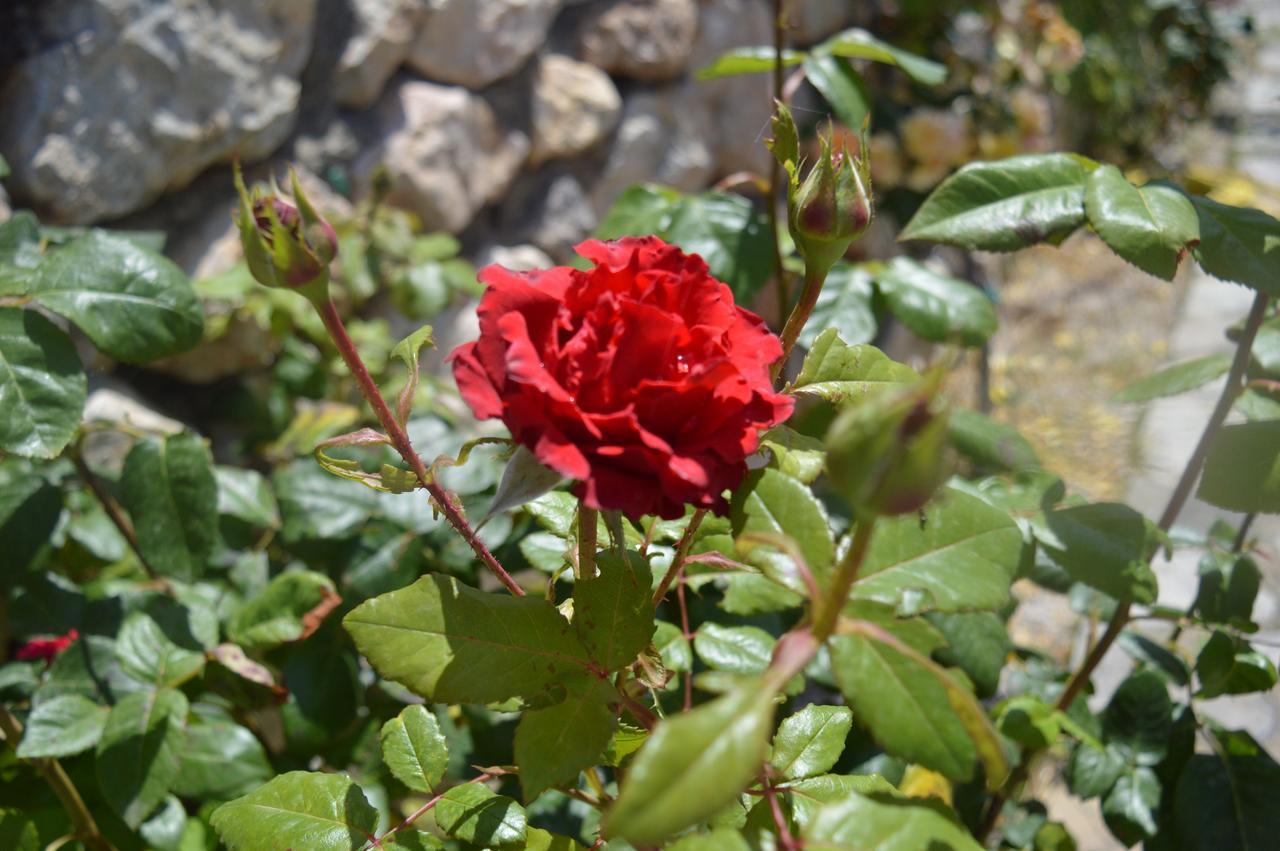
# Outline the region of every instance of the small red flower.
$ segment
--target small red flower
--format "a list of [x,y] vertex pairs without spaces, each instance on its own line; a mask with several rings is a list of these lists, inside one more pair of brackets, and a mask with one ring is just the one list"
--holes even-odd
[[479,306],[480,338],[452,352],[453,371],[462,396],[479,419],[501,418],[516,440],[554,470],[576,481],[575,492],[591,508],[620,510],[632,518],[652,513],[671,520],[682,515],[686,504],[725,512],[724,491],[734,489],[745,475],[745,458],[757,449],[760,432],[788,418],[793,400],[772,390],[768,367],[781,356],[781,344],[757,315],[735,305],[730,287],[712,277],[702,257],[689,255],[655,237],[583,242],[576,250],[595,265],[585,272],[563,266],[519,274],[495,265],[481,270],[479,279],[489,286]]
[[66,649],[69,645],[78,639],[79,635],[77,629],[72,629],[64,635],[52,638],[34,639],[22,645],[15,651],[14,659],[21,661],[29,661],[41,659],[48,661],[53,659]]

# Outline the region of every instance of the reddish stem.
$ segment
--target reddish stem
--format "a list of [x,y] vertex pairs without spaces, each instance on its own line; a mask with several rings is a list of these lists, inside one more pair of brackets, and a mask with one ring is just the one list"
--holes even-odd
[[693,540],[699,526],[707,513],[706,509],[698,509],[693,514],[678,543],[671,564],[654,594],[653,603],[655,608],[662,602],[673,580],[680,572],[686,563]]
[[414,449],[407,434],[386,403],[347,332],[342,319],[332,299],[326,298],[322,301],[313,302],[331,338],[358,385],[363,396],[370,405],[396,450],[408,464],[446,519],[471,547],[476,555],[507,589],[517,596],[523,596],[525,592],[506,571],[479,538],[457,507],[454,496],[434,481],[421,458]]

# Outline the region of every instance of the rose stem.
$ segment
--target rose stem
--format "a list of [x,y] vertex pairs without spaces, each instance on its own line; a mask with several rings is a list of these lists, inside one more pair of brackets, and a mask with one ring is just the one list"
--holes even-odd
[[799,301],[793,309],[787,320],[781,335],[782,355],[775,363],[772,370],[772,376],[776,380],[785,368],[789,356],[800,334],[815,306],[826,277],[826,272],[814,269],[810,264],[806,264],[803,290]]
[[142,553],[134,528],[119,505],[106,491],[84,461],[81,452],[80,441],[67,454],[79,477],[102,507],[106,515],[122,536],[138,560],[145,573],[165,591],[171,590],[168,581],[157,573]]
[[697,509],[690,519],[678,543],[672,562],[654,594],[653,603],[655,608],[661,603],[667,593],[672,582],[684,565],[697,530],[706,514],[707,509]]
[[[779,317],[786,311],[789,295],[780,242],[779,200],[782,169],[777,160],[772,158],[766,199],[775,278]],[[783,98],[784,82],[783,56],[786,24],[786,0],[773,0],[773,35],[774,59],[772,71],[773,75],[773,96],[776,102]]]
[[[1264,319],[1269,297],[1260,291],[1255,298],[1238,341],[1228,376],[1216,404],[1196,446],[1157,524],[1164,533],[1170,529],[1188,500],[1204,466],[1211,444],[1224,422],[1240,390],[1242,380],[1248,365],[1253,342]],[[1087,684],[1097,667],[1130,620],[1131,600],[1119,601],[1104,633],[1071,677],[1056,703],[1058,711],[1066,711]],[[990,801],[978,837],[980,842],[995,828],[1004,803],[1017,785],[1024,781],[1028,774],[1028,759],[1026,753],[1009,779]],[[1156,557],[1154,551],[1148,561]]]
[[598,532],[597,511],[587,506],[584,502],[580,502],[578,517],[578,574],[574,579],[590,579],[596,576],[595,557],[598,546]]
[[837,621],[859,571],[868,549],[875,523],[875,515],[857,521],[851,544],[847,553],[838,566],[830,587],[830,593],[819,599],[814,618],[813,635],[819,644],[826,640],[834,632]]
[[[43,758],[30,760],[55,793],[71,821],[77,838],[96,851],[115,851],[114,847],[104,837],[74,784],[56,759]],[[22,733],[21,723],[5,707],[0,707],[0,729],[15,752]]]
[[517,596],[523,596],[525,592],[506,571],[483,543],[455,505],[453,495],[436,483],[415,451],[407,434],[389,408],[373,380],[349,335],[333,301],[326,296],[313,302],[330,336],[357,383],[361,392],[390,438],[392,445],[408,464],[448,521],[472,548],[476,555],[507,589]]
[[[435,807],[438,802],[443,798],[445,793],[441,793],[436,795],[425,804],[411,814],[395,827],[391,829],[375,840],[373,847],[381,848],[383,840],[410,826],[419,818]],[[464,785],[484,782],[496,775],[486,772],[470,780]]]

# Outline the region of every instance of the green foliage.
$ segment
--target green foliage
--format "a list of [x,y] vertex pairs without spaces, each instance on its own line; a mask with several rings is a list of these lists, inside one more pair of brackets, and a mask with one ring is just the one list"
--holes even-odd
[[53,458],[65,448],[77,428],[86,397],[87,380],[70,339],[46,318],[32,311],[0,307],[0,449],[26,457]]

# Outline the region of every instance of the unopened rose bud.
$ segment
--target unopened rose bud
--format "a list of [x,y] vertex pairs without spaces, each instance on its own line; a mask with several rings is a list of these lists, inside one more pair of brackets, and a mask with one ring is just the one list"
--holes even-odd
[[886,392],[857,404],[844,412],[831,426],[826,439],[828,450],[828,472],[833,483],[858,515],[895,515],[913,512],[923,507],[949,475],[947,412],[937,396],[937,379],[924,378],[920,383],[897,392]]
[[269,192],[259,187],[247,191],[238,163],[235,168],[235,183],[240,196],[240,207],[237,218],[244,254],[253,278],[264,285],[297,289],[314,287],[322,291],[327,288],[330,264],[338,252],[337,236],[331,225],[317,214],[300,187],[296,174],[291,172],[292,201],[284,199],[275,187]]
[[832,152],[830,140],[823,138],[820,159],[792,195],[790,221],[793,238],[808,264],[827,270],[844,255],[852,241],[862,234],[870,224],[873,214],[868,162],[863,158],[850,156],[842,152]]

